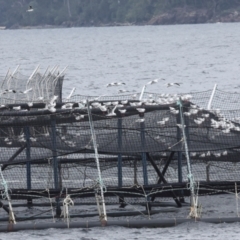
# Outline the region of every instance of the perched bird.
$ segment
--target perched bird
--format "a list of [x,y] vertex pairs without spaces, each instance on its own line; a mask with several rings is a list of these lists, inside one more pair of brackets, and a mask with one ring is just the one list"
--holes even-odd
[[120,108],[124,107],[124,105],[122,104],[118,104],[117,107]]
[[86,99],[82,99],[84,100],[80,101],[80,103],[85,104],[87,103],[87,100]]
[[189,112],[184,112],[183,114],[186,116],[191,116],[191,113]]
[[118,105],[119,102],[117,101],[112,102],[110,103],[115,106]]
[[[182,129],[182,124],[176,124],[178,127]],[[184,125],[184,129],[186,126],[187,125]]]
[[56,105],[56,101],[58,97],[59,96],[55,96],[55,94],[50,101],[50,105],[55,106]]
[[193,96],[189,94],[188,94],[181,96],[181,99],[184,101],[188,101],[193,98]]
[[140,113],[144,113],[145,112],[145,108],[136,108],[136,110]]
[[140,123],[145,121],[145,119],[143,118],[139,119],[138,119],[134,122],[139,122]]
[[116,111],[117,106],[117,104],[112,110],[111,112],[106,115],[107,116],[116,116],[115,109]]
[[65,109],[72,109],[73,107],[73,103],[67,103],[65,104],[60,108]]
[[128,100],[122,100],[121,103],[123,104],[127,104],[128,102]]
[[106,112],[107,111],[107,107],[105,106],[101,106],[100,104],[99,108],[102,112]]
[[56,108],[53,106],[48,106],[48,108],[47,109],[51,112],[53,113],[56,112]]
[[105,106],[109,106],[113,104],[110,102],[105,102],[103,103]]
[[230,133],[230,129],[228,128],[221,131],[224,133]]
[[197,105],[191,104],[191,108],[192,108],[196,109],[197,107]]
[[118,109],[118,111],[122,114],[124,114],[126,111],[126,109]]
[[91,103],[92,106],[96,108],[100,107],[101,105],[102,104],[98,102],[95,102]]
[[162,121],[158,121],[157,124],[159,124],[161,126],[165,125],[165,121],[163,119]]
[[179,112],[179,110],[174,110],[176,111],[171,111],[171,113],[177,115]]
[[15,106],[17,107],[13,107],[13,110],[21,110],[21,106]]
[[194,119],[194,122],[199,125],[201,125],[205,119],[203,120],[199,118],[198,119]]
[[234,130],[239,131],[240,131],[240,127],[236,127],[235,125]]
[[136,106],[136,103],[134,102],[129,102],[130,106]]
[[80,120],[84,118],[84,115],[81,115],[77,114],[76,116],[75,114],[75,119],[78,120]]
[[29,6],[28,10],[27,11],[27,12],[31,12],[35,10],[31,7],[33,6]]
[[198,109],[190,109],[190,113],[194,115],[198,113]]
[[225,151],[221,154],[224,156],[225,156],[229,153],[226,151]]
[[170,107],[168,108],[170,108],[170,112],[173,114],[175,114],[175,115],[179,113],[179,110],[174,109],[176,108]]

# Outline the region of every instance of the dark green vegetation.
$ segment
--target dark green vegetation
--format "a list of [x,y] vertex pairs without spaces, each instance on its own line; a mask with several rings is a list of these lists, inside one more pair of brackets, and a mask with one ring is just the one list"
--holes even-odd
[[[210,21],[219,15],[223,16],[231,13],[228,11],[235,11],[235,17],[239,15],[237,11],[240,6],[240,0],[32,0],[0,0],[0,25],[9,27],[16,26],[58,25],[69,26],[78,26],[101,25],[108,24],[112,25],[129,23],[138,24],[160,24],[183,23],[194,23]],[[173,17],[167,17],[167,21],[161,19],[158,21],[151,22],[151,19],[155,18],[164,14],[186,15],[186,12],[192,12],[195,11],[199,16],[199,11],[206,11],[200,14],[204,15],[204,18],[192,20],[177,20]],[[29,5],[33,6],[34,10],[33,12],[28,12],[26,11]]]

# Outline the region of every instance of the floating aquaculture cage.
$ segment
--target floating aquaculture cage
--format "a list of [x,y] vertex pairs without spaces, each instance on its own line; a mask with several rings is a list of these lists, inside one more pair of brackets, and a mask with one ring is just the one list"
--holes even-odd
[[[1,98],[0,119],[1,182],[2,208],[0,231],[28,229],[38,229],[50,227],[87,227],[103,225],[115,225],[139,227],[144,226],[154,227],[175,225],[182,222],[201,219],[201,208],[199,202],[200,196],[231,194],[235,197],[238,207],[238,193],[240,189],[240,115],[238,94],[222,92],[216,89],[204,92],[172,95],[157,93],[144,93],[117,96],[89,97],[77,95],[62,99],[63,72],[56,69],[40,74],[38,68],[26,81],[26,86],[19,89],[14,76],[22,76],[17,70],[14,74],[8,73],[3,81]],[[215,222],[228,221],[226,222],[238,221],[238,211],[236,218],[209,218],[201,221]],[[188,210],[180,215],[175,215],[182,206],[186,211],[186,205]],[[129,220],[129,216],[140,215],[144,217]],[[161,221],[152,217],[153,214],[160,214]],[[40,219],[49,219],[49,223],[43,223]],[[165,214],[173,218],[163,220]],[[101,219],[97,223],[93,218],[97,216]],[[114,222],[111,217],[120,218]],[[30,220],[40,220],[33,224]],[[119,217],[128,216],[127,220]],[[181,218],[189,215],[189,219]],[[55,221],[62,218],[63,222]]]

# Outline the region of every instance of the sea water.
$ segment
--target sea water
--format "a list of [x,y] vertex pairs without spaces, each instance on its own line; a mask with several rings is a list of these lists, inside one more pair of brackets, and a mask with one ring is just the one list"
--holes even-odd
[[[239,79],[240,73],[240,23],[158,26],[146,26],[85,28],[47,29],[29,29],[0,31],[0,78],[3,79],[8,70],[13,71],[19,64],[21,72],[28,77],[39,64],[42,74],[49,67],[59,66],[59,72],[66,67],[63,95],[67,96],[71,91],[76,86],[76,94],[100,96],[101,95],[117,95],[119,89],[125,90],[131,93],[140,92],[143,86],[150,80],[159,79],[157,84],[147,86],[147,92],[168,93],[185,93],[212,89],[215,83],[220,90],[235,92],[240,92],[240,83]],[[50,229],[39,231],[23,231],[16,233],[0,233],[0,239],[23,239],[27,240],[34,239],[46,240],[51,239],[73,240],[78,239],[86,240],[95,239],[203,239],[240,239],[240,225],[236,223],[230,224],[186,223],[172,228],[144,229],[128,229],[120,227],[96,228],[87,230],[83,229]],[[219,216],[237,216],[235,198],[231,195],[215,197],[216,201],[209,201],[206,196],[203,205],[204,212],[206,217]],[[123,82],[127,85],[106,88],[106,84],[113,82]],[[171,82],[181,83],[180,87],[176,86],[168,88],[165,84]],[[182,217],[188,217],[184,213]]]

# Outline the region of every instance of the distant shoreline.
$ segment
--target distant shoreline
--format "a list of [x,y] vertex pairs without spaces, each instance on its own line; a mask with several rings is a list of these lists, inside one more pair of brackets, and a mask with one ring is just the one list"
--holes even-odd
[[149,26],[160,25],[172,25],[193,24],[216,23],[223,23],[240,22],[240,10],[239,12],[235,9],[230,9],[230,10],[218,13],[214,13],[212,10],[206,9],[194,9],[176,8],[168,12],[162,13],[152,17],[150,20],[143,22],[124,22],[126,23],[112,22],[105,23],[92,21],[90,22],[71,22],[73,21],[64,22],[60,25],[49,25],[23,26],[18,25],[20,24],[15,24],[9,27],[0,26],[0,30],[11,29],[49,29],[60,28],[83,27],[105,27],[128,26],[144,26],[151,25]]
[[197,23],[187,23],[181,24],[183,23],[167,24],[121,24],[123,25],[115,24],[117,25],[111,24],[92,25],[70,26],[63,26],[51,25],[43,26],[45,25],[33,26],[20,26],[12,28],[6,28],[6,27],[3,29],[0,28],[0,30],[22,30],[41,29],[57,29],[76,28],[89,28],[93,27],[98,28],[103,27],[101,28],[108,27],[115,27],[140,26],[162,26],[181,25],[185,25],[189,24],[192,25],[205,24],[232,23],[236,23],[240,22],[240,21],[236,22],[221,22],[217,21],[219,22],[213,22]]

